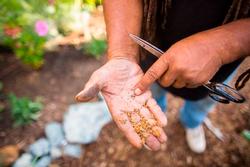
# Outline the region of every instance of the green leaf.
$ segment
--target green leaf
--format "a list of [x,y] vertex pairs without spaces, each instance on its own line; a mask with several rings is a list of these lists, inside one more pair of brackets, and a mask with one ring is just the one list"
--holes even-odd
[[19,126],[28,124],[37,119],[39,115],[39,112],[42,108],[42,104],[39,102],[30,100],[29,98],[23,97],[20,98],[16,97],[12,92],[8,97],[10,105],[10,107],[11,115],[14,121],[14,126]]

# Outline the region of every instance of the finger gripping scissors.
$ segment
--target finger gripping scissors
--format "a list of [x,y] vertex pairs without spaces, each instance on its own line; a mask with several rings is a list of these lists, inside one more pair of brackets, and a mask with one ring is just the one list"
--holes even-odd
[[[220,83],[208,81],[208,82],[202,85],[204,87],[209,91],[209,95],[212,99],[221,103],[223,103],[227,104],[231,102],[238,103],[243,103],[245,100],[244,96],[243,96],[235,89],[223,83]],[[135,35],[131,34],[128,35],[136,42],[136,43],[149,52],[158,58],[163,55],[164,52],[160,49],[148,42]]]

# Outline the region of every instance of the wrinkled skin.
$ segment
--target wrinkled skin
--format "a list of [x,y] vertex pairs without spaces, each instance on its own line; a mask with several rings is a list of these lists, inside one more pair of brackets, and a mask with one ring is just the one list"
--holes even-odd
[[250,33],[249,29],[250,19],[244,19],[208,30],[194,34],[179,41],[174,44],[156,61],[152,65],[146,72],[142,78],[137,84],[135,90],[135,94],[138,95],[148,89],[156,80],[164,87],[172,86],[176,88],[181,88],[185,87],[190,88],[194,88],[205,84],[212,79],[216,72],[220,69],[222,65],[230,63],[238,59],[244,55],[249,55],[250,45],[249,39]]
[[[166,142],[166,136],[162,128],[167,122],[165,115],[152,97],[151,92],[148,90],[142,94],[138,96],[134,96],[134,87],[143,75],[141,68],[134,62],[126,59],[122,59],[116,58],[117,59],[112,59],[99,69],[93,73],[90,79],[87,83],[84,88],[76,97],[77,100],[83,102],[88,101],[96,96],[99,91],[101,91],[107,104],[113,118],[119,128],[125,135],[132,145],[140,149],[143,145],[150,148],[152,150],[156,150],[160,149],[160,144]],[[149,133],[144,145],[139,136],[135,131],[130,122],[126,113],[134,110],[138,108],[140,112],[148,121],[153,119],[157,121],[157,128],[160,133],[159,137]]]

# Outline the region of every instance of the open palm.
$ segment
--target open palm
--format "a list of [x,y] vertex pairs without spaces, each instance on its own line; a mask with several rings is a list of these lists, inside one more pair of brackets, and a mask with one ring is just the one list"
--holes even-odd
[[144,93],[139,96],[134,96],[134,87],[142,77],[143,73],[140,67],[136,63],[126,59],[112,59],[100,68],[94,72],[82,91],[76,96],[76,99],[83,102],[88,101],[95,97],[100,90],[107,104],[112,116],[114,120],[118,126],[123,132],[130,142],[130,143],[139,148],[143,145],[147,146],[153,150],[158,150],[160,147],[160,143],[166,142],[166,136],[162,128],[167,123],[165,115],[152,97],[151,92],[148,90]]

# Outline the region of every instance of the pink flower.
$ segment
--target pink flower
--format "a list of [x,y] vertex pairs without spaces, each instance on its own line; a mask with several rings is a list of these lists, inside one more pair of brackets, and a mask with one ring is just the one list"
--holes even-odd
[[37,22],[36,20],[35,26],[35,30],[39,36],[46,36],[48,32],[48,26],[47,22],[46,22],[42,20],[38,20]]
[[48,0],[49,5],[54,5],[55,4],[55,0]]

